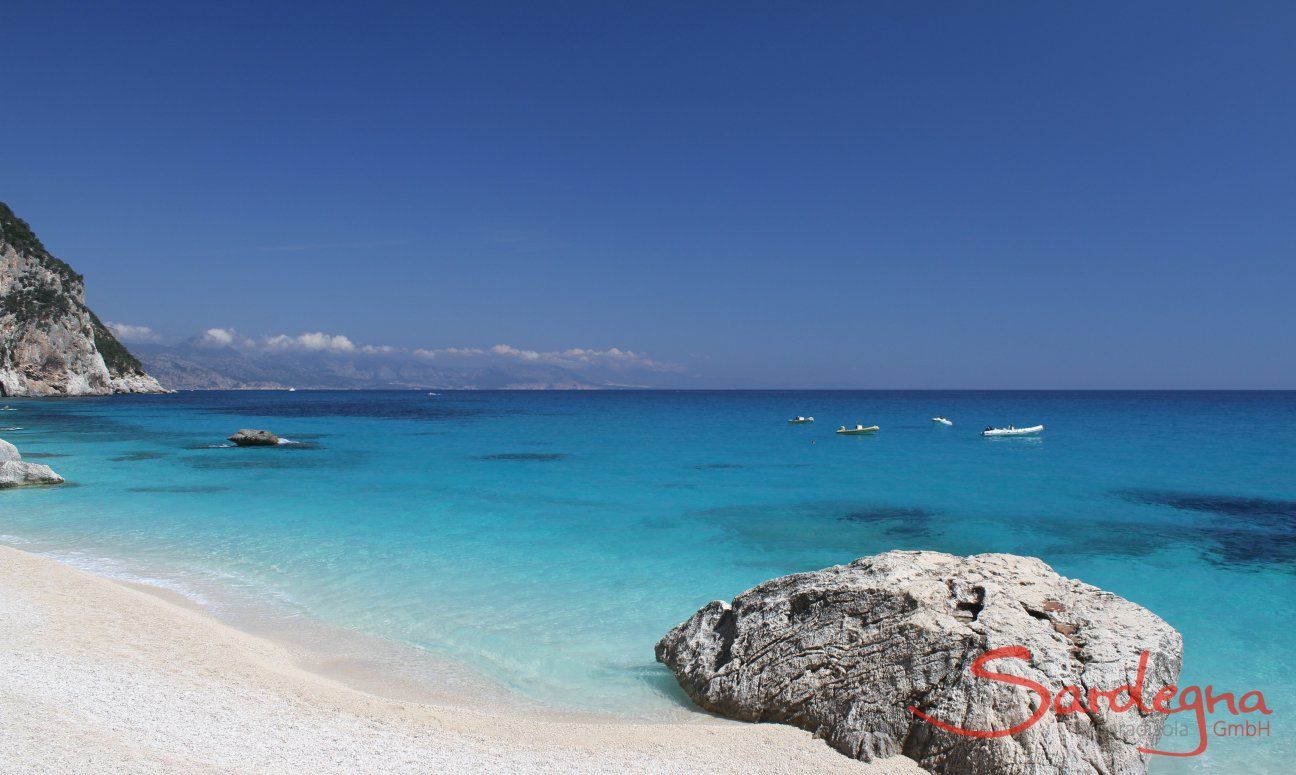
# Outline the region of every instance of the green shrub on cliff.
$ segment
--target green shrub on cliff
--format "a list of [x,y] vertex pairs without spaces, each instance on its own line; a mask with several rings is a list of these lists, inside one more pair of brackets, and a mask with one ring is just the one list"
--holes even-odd
[[0,242],[9,244],[22,256],[38,258],[44,265],[63,279],[65,286],[83,283],[84,279],[82,275],[76,272],[66,263],[50,254],[26,222],[17,216],[7,204],[0,202]]
[[20,256],[32,259],[57,276],[58,282],[48,281],[35,284],[32,276],[19,277],[0,299],[0,316],[12,315],[23,323],[48,324],[61,316],[76,312],[80,308],[88,312],[92,323],[94,344],[110,371],[115,374],[143,373],[142,364],[117,339],[95,314],[79,302],[85,279],[67,264],[50,254],[27,223],[15,215],[9,206],[0,201],[0,244],[11,246]]

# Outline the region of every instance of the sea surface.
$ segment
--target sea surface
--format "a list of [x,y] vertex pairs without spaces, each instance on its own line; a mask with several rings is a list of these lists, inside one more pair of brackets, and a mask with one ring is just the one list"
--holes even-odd
[[[18,411],[0,412],[0,436],[68,478],[66,487],[0,491],[0,533],[5,541],[109,574],[170,586],[217,611],[237,598],[403,645],[467,666],[533,701],[560,708],[656,717],[686,712],[687,703],[652,653],[659,637],[710,599],[729,598],[764,580],[896,548],[1035,554],[1059,571],[1135,600],[1166,619],[1185,636],[1183,684],[1212,684],[1217,690],[1262,691],[1273,713],[1267,737],[1211,737],[1207,754],[1188,760],[1157,759],[1153,771],[1286,772],[1295,756],[1296,671],[1289,666],[1296,644],[1296,392],[1256,392],[322,392],[211,392],[57,400],[0,399]],[[243,427],[270,429],[295,443],[275,448],[232,448],[224,437]],[[990,439],[978,435],[983,426],[1047,424],[1040,436]],[[838,437],[836,426],[879,423],[875,436]],[[1192,748],[1191,733],[1163,739],[1163,748]],[[811,426],[786,423],[797,414],[815,416]],[[950,428],[929,421],[936,414],[955,420]]]

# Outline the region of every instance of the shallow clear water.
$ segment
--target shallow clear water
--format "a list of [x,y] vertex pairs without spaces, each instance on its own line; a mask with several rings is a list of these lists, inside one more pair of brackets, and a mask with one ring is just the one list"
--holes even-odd
[[[1289,616],[1296,587],[1296,393],[694,392],[492,393],[488,392],[280,393],[247,392],[46,401],[7,400],[20,411],[0,413],[0,435],[64,475],[74,486],[0,493],[0,532],[86,564],[151,570],[175,585],[216,581],[279,606],[461,660],[529,696],[554,705],[653,715],[680,709],[670,675],[652,661],[655,640],[709,599],[728,598],[766,579],[895,548],[927,548],[959,553],[1002,551],[1039,556],[1059,570],[1146,605],[1182,631],[1186,646],[1183,683],[1264,692],[1273,713],[1270,737],[1211,740],[1208,755],[1187,761],[1157,760],[1160,772],[1199,767],[1279,772],[1296,752],[1287,718],[1296,697],[1296,682],[1285,661],[1296,645]],[[223,448],[224,437],[241,427],[265,427],[302,444],[270,449]],[[1048,424],[1040,437],[982,439],[977,432],[987,424]],[[836,437],[833,428],[858,421],[883,426],[875,437]],[[819,418],[814,425],[788,426],[785,419],[800,413]],[[929,422],[937,413],[953,418],[953,428]]]

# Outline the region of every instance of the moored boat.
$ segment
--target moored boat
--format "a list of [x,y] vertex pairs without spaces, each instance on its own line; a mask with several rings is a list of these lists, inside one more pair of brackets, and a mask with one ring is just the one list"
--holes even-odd
[[880,428],[876,425],[866,427],[861,424],[857,424],[854,428],[847,428],[842,426],[837,429],[836,433],[842,435],[859,435],[877,432]]
[[813,423],[815,418],[809,417],[798,416],[788,420],[788,424],[798,424]]
[[1044,425],[1040,424],[1034,426],[1019,428],[1011,425],[1006,428],[999,428],[987,427],[982,433],[983,436],[1009,436],[1033,434],[1044,431]]

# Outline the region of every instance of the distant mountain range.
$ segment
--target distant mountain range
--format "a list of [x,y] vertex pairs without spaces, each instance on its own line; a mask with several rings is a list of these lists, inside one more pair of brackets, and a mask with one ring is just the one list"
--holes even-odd
[[558,389],[605,389],[659,387],[665,377],[677,383],[681,376],[679,368],[650,361],[632,353],[616,350],[594,352],[575,350],[553,353],[535,353],[501,345],[488,350],[465,349],[427,350],[356,347],[342,337],[346,347],[328,346],[332,340],[322,333],[257,341],[244,339],[220,328],[177,344],[138,343],[132,346],[146,370],[170,389]]

